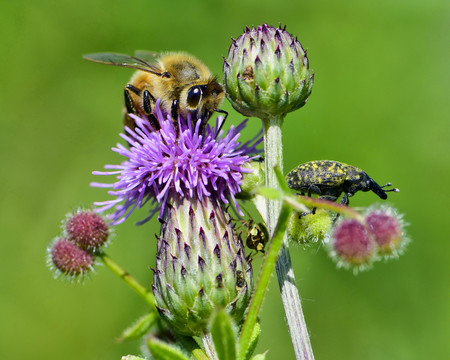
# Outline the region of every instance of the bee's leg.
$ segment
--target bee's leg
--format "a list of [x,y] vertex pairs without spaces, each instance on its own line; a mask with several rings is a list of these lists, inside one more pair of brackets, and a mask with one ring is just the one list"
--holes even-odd
[[131,91],[138,96],[140,96],[142,91],[133,85],[132,84],[128,84],[125,88]]
[[178,100],[174,99],[172,103],[171,110],[171,116],[173,121],[176,122],[178,119]]
[[155,99],[148,90],[144,90],[142,94],[142,103],[145,115],[146,115],[148,119],[153,130],[158,130],[161,128],[160,127],[157,120],[153,114],[152,111],[152,102],[153,104],[157,101]]
[[143,98],[142,96],[143,102],[143,107],[146,115],[148,115],[152,113],[151,100],[151,98],[154,102],[154,98],[153,97],[148,90],[145,90],[143,93]]
[[124,101],[127,113],[132,114],[138,115],[138,113],[130,94],[127,86],[124,90]]
[[129,92],[128,88],[127,86],[124,90],[124,97],[125,111],[123,115],[123,119],[124,127],[127,127],[133,130],[136,127],[134,119],[129,115],[132,114],[138,116],[139,114],[134,103],[130,93]]
[[229,113],[225,111],[220,109],[214,109],[214,111],[220,113],[224,114],[224,117],[222,122],[219,126],[216,132],[216,137],[217,137],[223,126],[227,118],[228,114]]

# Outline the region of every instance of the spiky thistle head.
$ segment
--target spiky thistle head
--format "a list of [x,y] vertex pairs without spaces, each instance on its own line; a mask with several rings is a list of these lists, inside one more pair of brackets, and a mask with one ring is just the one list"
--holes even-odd
[[228,52],[228,57],[224,59],[223,72],[223,80],[227,98],[236,110],[247,116],[255,116],[263,119],[276,116],[282,116],[303,106],[306,102],[311,92],[314,74],[310,69],[306,53],[299,41],[281,27],[276,28],[265,24],[257,27],[246,28],[243,34],[239,36],[237,40],[233,40]]
[[94,172],[95,175],[114,175],[118,178],[114,184],[92,183],[97,187],[109,187],[113,189],[108,192],[116,199],[95,203],[100,206],[99,211],[115,208],[111,218],[113,224],[117,224],[125,220],[135,208],[139,208],[149,201],[156,203],[161,215],[168,200],[176,196],[201,199],[212,196],[227,204],[230,200],[239,209],[235,197],[240,191],[243,174],[253,171],[243,165],[257,156],[256,146],[262,139],[242,144],[238,141],[241,131],[245,126],[245,121],[236,127],[232,126],[224,136],[216,133],[223,119],[219,118],[214,129],[207,125],[204,130],[202,119],[193,122],[189,119],[179,118],[177,123],[161,112],[158,100],[153,114],[159,124],[159,130],[154,132],[148,120],[135,117],[136,129],[125,128],[127,133],[120,136],[127,141],[130,147],[119,144],[113,150],[127,159],[119,165],[105,165],[106,172]]
[[243,318],[244,312],[249,302],[253,287],[251,265],[246,259],[242,243],[237,236],[228,214],[216,198],[206,197],[201,200],[197,198],[188,199],[177,196],[167,205],[162,221],[161,235],[158,239],[156,268],[154,272],[154,281],[153,290],[160,313],[177,333],[193,336],[197,336],[207,331],[212,316],[217,309],[225,309],[238,324]]

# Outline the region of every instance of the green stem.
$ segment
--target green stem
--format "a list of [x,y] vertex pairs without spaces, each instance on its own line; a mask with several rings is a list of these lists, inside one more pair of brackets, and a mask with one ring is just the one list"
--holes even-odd
[[[297,360],[312,360],[314,357],[303,313],[299,294],[296,285],[286,237],[284,237],[284,241],[279,252],[276,264],[276,268],[277,276],[290,334],[294,349],[295,355]],[[274,168],[277,166],[283,174],[282,135],[281,128],[283,121],[283,117],[274,117],[272,118],[263,119],[264,131],[264,151],[265,163],[266,187],[280,189]],[[265,220],[270,236],[273,236],[278,217],[280,213],[281,204],[280,200],[266,199],[266,211],[267,217]]]
[[195,360],[210,360],[208,356],[205,353],[199,346],[195,340],[191,337],[185,336],[177,336],[177,338],[186,350],[188,350],[191,354]]
[[[96,255],[101,259],[103,263],[119,277],[132,289],[148,303],[153,311],[156,311],[156,301],[152,293],[121,267],[103,252]],[[182,337],[180,341],[196,360],[210,360],[203,351],[198,345],[193,338],[189,337]]]
[[270,243],[269,249],[267,250],[256,287],[251,302],[240,336],[239,342],[240,346],[240,358],[243,359],[248,349],[253,332],[254,327],[257,321],[259,313],[261,309],[263,300],[268,287],[269,282],[274,269],[279,251],[283,244],[283,239],[286,228],[287,221],[291,212],[291,206],[283,205],[278,218],[278,222],[274,230],[274,235]]
[[121,267],[103,252],[97,255],[107,267],[115,273],[119,277],[132,289],[140,296],[150,305],[151,309],[156,311],[156,301],[152,293]]
[[291,196],[285,196],[283,200],[291,206],[295,210],[299,212],[306,211],[300,205],[306,206],[309,208],[320,208],[332,211],[336,213],[343,214],[349,217],[359,221],[363,223],[365,218],[358,212],[351,207],[340,204],[327,200],[320,199],[316,198],[312,198],[304,196],[296,195],[295,197]]

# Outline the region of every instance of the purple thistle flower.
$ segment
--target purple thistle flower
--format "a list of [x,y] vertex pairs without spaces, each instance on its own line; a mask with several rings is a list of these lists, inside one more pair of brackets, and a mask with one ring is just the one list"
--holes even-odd
[[232,126],[228,132],[221,138],[217,132],[223,120],[220,116],[217,120],[215,128],[208,125],[202,130],[202,120],[197,120],[194,124],[188,119],[179,118],[175,124],[169,116],[164,116],[157,100],[154,115],[160,126],[160,130],[154,132],[148,120],[131,115],[135,121],[137,127],[133,130],[126,127],[126,134],[120,134],[130,145],[130,149],[120,143],[112,150],[127,158],[121,165],[106,165],[105,169],[113,171],[100,172],[95,170],[94,175],[117,175],[117,180],[114,184],[92,183],[91,186],[113,188],[108,193],[117,199],[95,203],[99,208],[98,213],[115,207],[115,211],[111,216],[112,224],[118,224],[126,220],[135,208],[140,208],[150,200],[154,203],[158,203],[148,217],[140,223],[147,221],[159,208],[161,217],[167,200],[176,194],[188,198],[215,197],[224,203],[228,203],[230,198],[240,212],[235,196],[239,192],[243,173],[252,171],[242,165],[258,156],[256,146],[263,140],[259,135],[245,144],[238,142],[240,132],[245,126],[246,120],[236,127]]

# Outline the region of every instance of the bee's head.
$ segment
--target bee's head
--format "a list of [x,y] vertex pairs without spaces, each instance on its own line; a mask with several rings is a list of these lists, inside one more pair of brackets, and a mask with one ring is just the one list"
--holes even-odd
[[185,101],[185,108],[192,114],[199,118],[207,120],[211,117],[212,113],[220,106],[224,98],[224,91],[221,85],[214,79],[210,79],[207,84],[197,84],[189,87],[186,91],[182,93],[182,101]]

